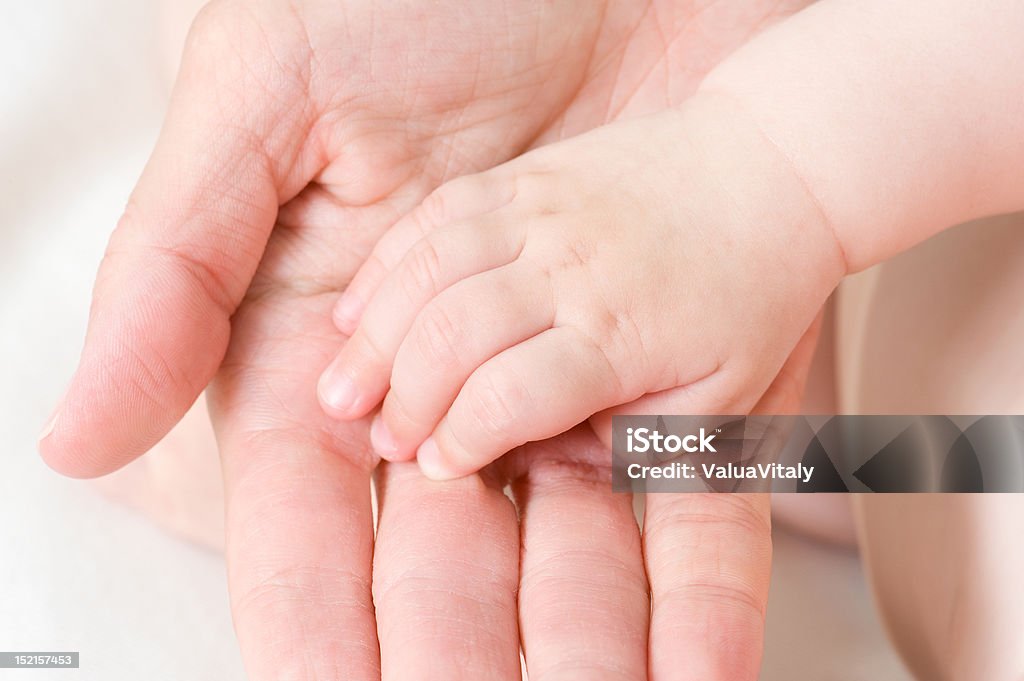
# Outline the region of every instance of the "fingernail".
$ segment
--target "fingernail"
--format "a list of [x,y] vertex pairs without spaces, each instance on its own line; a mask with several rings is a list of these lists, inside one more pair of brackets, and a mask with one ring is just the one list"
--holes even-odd
[[384,422],[379,412],[373,419],[370,431],[370,437],[373,448],[382,458],[391,461],[397,459],[398,449],[398,445],[393,435]]
[[41,443],[53,432],[59,412],[55,412],[49,419],[45,426],[44,426],[37,439],[37,443]]
[[334,309],[334,320],[337,327],[344,332],[349,332],[357,325],[364,307],[362,301],[354,295],[347,292],[343,292]]
[[358,391],[354,382],[346,375],[340,371],[329,369],[321,378],[318,388],[319,397],[324,404],[332,410],[338,412],[342,415],[346,415],[354,406],[358,396]]
[[65,391],[58,400],[47,421],[40,433],[37,439],[37,444],[42,443],[54,430],[57,421],[61,413],[66,396],[67,390]]
[[442,457],[438,447],[433,438],[429,438],[421,444],[417,451],[417,460],[422,472],[427,478],[437,481],[443,481],[452,479],[458,476],[448,469]]

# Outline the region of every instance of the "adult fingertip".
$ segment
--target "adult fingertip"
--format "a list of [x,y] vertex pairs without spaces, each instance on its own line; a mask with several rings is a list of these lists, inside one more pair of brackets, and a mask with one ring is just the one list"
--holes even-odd
[[64,426],[63,420],[59,413],[53,415],[44,427],[37,441],[37,451],[45,464],[56,472],[67,477],[79,479],[96,478],[114,471],[122,465],[120,462],[112,462],[101,457],[89,454],[88,448],[81,445],[73,433],[69,434]]
[[68,390],[65,390],[51,411],[37,438],[36,448],[44,463],[56,472],[69,477],[78,478],[87,478],[96,477],[106,472],[94,462],[75,455],[76,448],[68,447],[67,439],[61,427],[63,423],[62,415],[64,411]]
[[44,463],[55,472],[66,477],[77,479],[89,479],[99,477],[111,472],[92,463],[84,462],[81,458],[69,456],[59,447],[47,442],[39,442],[38,451]]

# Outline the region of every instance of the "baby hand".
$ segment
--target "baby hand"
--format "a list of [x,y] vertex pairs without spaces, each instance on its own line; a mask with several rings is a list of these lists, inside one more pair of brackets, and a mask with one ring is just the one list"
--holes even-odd
[[383,237],[334,310],[337,326],[352,336],[320,380],[319,395],[326,412],[341,419],[361,418],[384,400],[371,432],[374,448],[387,460],[417,458],[426,475],[441,480],[471,473],[520,444],[557,435],[597,413],[654,393],[670,394],[675,413],[746,413],[765,391],[843,273],[842,254],[818,206],[778,150],[723,99],[696,98],[683,109],[607,126],[567,141],[535,150],[494,170],[449,181]]

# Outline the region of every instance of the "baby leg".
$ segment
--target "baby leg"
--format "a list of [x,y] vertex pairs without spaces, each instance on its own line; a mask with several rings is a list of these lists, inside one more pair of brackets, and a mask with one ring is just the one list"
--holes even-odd
[[[841,292],[839,308],[839,361],[840,411],[847,413],[974,414],[1024,413],[1024,312],[1024,214],[989,219],[956,228],[860,276]],[[877,495],[857,495],[855,506],[865,563],[891,636],[910,667],[920,679],[1015,681],[1024,678],[1024,593],[1019,584],[1024,567],[1024,495]]]

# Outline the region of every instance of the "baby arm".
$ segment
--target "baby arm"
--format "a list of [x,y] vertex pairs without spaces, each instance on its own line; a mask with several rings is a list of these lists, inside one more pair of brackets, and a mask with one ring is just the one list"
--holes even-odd
[[828,0],[805,11],[756,39],[715,70],[684,109],[612,126],[536,151],[487,173],[456,180],[440,190],[383,239],[338,306],[338,326],[354,335],[320,382],[321,402],[341,419],[361,416],[385,399],[372,433],[378,452],[391,459],[418,455],[427,475],[441,478],[467,474],[520,443],[551,436],[604,409],[668,390],[679,413],[746,412],[763,392],[831,289],[844,274],[876,263],[958,221],[1024,206],[1022,184],[1024,79],[1018,67],[1024,60],[1024,7],[1010,0],[916,4]]
[[525,155],[494,170],[450,182],[385,235],[339,305],[336,322],[352,335],[319,384],[320,400],[331,415],[353,419],[384,403],[370,433],[377,452],[392,460],[416,457],[427,476],[443,479],[467,474],[524,442],[549,438],[608,408],[651,394],[674,391],[673,408],[681,413],[747,413],[765,391],[843,273],[838,247],[818,208],[778,153],[729,101],[715,98],[633,121],[614,124]]
[[809,7],[746,45],[707,77],[700,91],[732,98],[785,155],[819,203],[844,250],[849,270],[855,272],[888,258],[947,227],[979,217],[1024,209],[1024,3],[1014,0],[891,2],[884,0],[828,0]]

